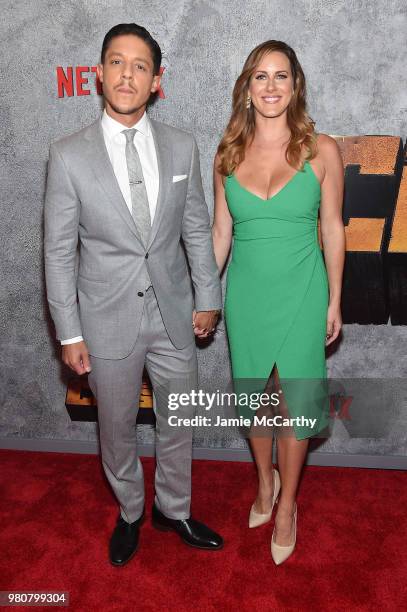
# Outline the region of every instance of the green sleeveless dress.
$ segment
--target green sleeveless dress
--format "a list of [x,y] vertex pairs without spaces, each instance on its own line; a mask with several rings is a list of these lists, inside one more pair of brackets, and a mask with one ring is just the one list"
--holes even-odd
[[[310,164],[306,161],[302,170],[298,171],[277,194],[265,200],[245,189],[232,174],[227,177],[225,183],[225,196],[233,222],[233,244],[231,261],[228,267],[224,311],[230,351],[235,392],[249,389],[263,390],[275,363],[277,368],[289,414],[296,422],[292,423],[297,440],[317,435],[328,426],[329,404],[326,381],[325,342],[328,299],[328,279],[318,239],[317,223],[321,189],[319,182]],[[252,406],[237,407],[241,417],[253,419],[255,412]],[[312,425],[306,419],[316,419]]]

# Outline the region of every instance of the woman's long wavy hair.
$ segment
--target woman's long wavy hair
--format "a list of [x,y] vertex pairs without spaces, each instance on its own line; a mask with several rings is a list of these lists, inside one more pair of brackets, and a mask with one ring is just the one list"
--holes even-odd
[[291,134],[286,153],[287,162],[296,169],[302,169],[304,160],[303,150],[307,151],[305,159],[313,159],[317,152],[316,135],[314,129],[314,123],[307,113],[306,106],[306,87],[304,73],[293,49],[282,41],[269,40],[254,48],[247,58],[242,71],[235,84],[233,92],[232,114],[217,151],[219,163],[218,170],[224,176],[231,175],[244,159],[246,148],[253,140],[255,128],[255,112],[252,104],[247,109],[247,102],[250,80],[260,62],[266,54],[275,51],[283,52],[289,58],[294,87],[294,92],[287,110],[287,121]]

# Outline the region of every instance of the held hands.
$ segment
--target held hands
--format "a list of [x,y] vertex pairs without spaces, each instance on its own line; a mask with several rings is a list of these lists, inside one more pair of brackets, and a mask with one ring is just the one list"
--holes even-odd
[[340,304],[336,304],[332,303],[334,304],[329,304],[327,314],[327,323],[326,338],[325,345],[327,346],[334,342],[338,336],[342,326],[342,320],[340,308]]
[[87,346],[84,341],[80,341],[62,346],[62,361],[74,371],[78,374],[81,375],[91,371],[91,368]]
[[218,310],[205,311],[201,311],[197,312],[194,309],[193,314],[193,320],[192,324],[195,334],[198,338],[203,339],[210,337],[214,333],[217,321],[220,311]]

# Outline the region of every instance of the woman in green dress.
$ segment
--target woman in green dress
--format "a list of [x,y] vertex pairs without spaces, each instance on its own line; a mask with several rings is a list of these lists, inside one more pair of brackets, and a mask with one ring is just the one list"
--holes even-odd
[[[279,500],[271,542],[271,553],[276,565],[281,563],[295,550],[297,519],[296,493],[310,438],[325,431],[328,421],[328,397],[323,391],[326,380],[325,347],[335,341],[341,329],[340,303],[345,244],[342,210],[344,172],[342,160],[336,140],[324,134],[317,134],[306,110],[305,77],[294,51],[283,42],[270,40],[260,45],[251,52],[234,87],[232,114],[218,149],[214,164],[215,214],[213,229],[214,248],[219,271],[224,269],[233,240],[232,257],[227,273],[225,316],[235,389],[267,381],[266,391],[272,383],[279,394],[279,415],[291,418],[288,435],[277,435],[277,418],[273,429],[277,442],[278,471],[273,469],[272,458],[273,435],[260,434],[260,422],[255,423],[252,410],[250,440],[258,472],[258,493],[249,513],[249,527],[255,527],[270,521],[274,502]],[[324,255],[323,259],[318,239],[318,212]]]

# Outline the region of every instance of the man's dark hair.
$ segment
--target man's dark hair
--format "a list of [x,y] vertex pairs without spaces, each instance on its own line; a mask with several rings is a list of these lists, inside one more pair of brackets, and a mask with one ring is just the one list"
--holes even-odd
[[142,39],[149,47],[152,55],[154,68],[154,74],[158,75],[161,64],[162,56],[161,48],[157,42],[145,28],[134,23],[125,23],[123,24],[119,24],[111,28],[104,37],[101,54],[101,63],[103,64],[107,50],[112,39],[119,36],[132,34]]

